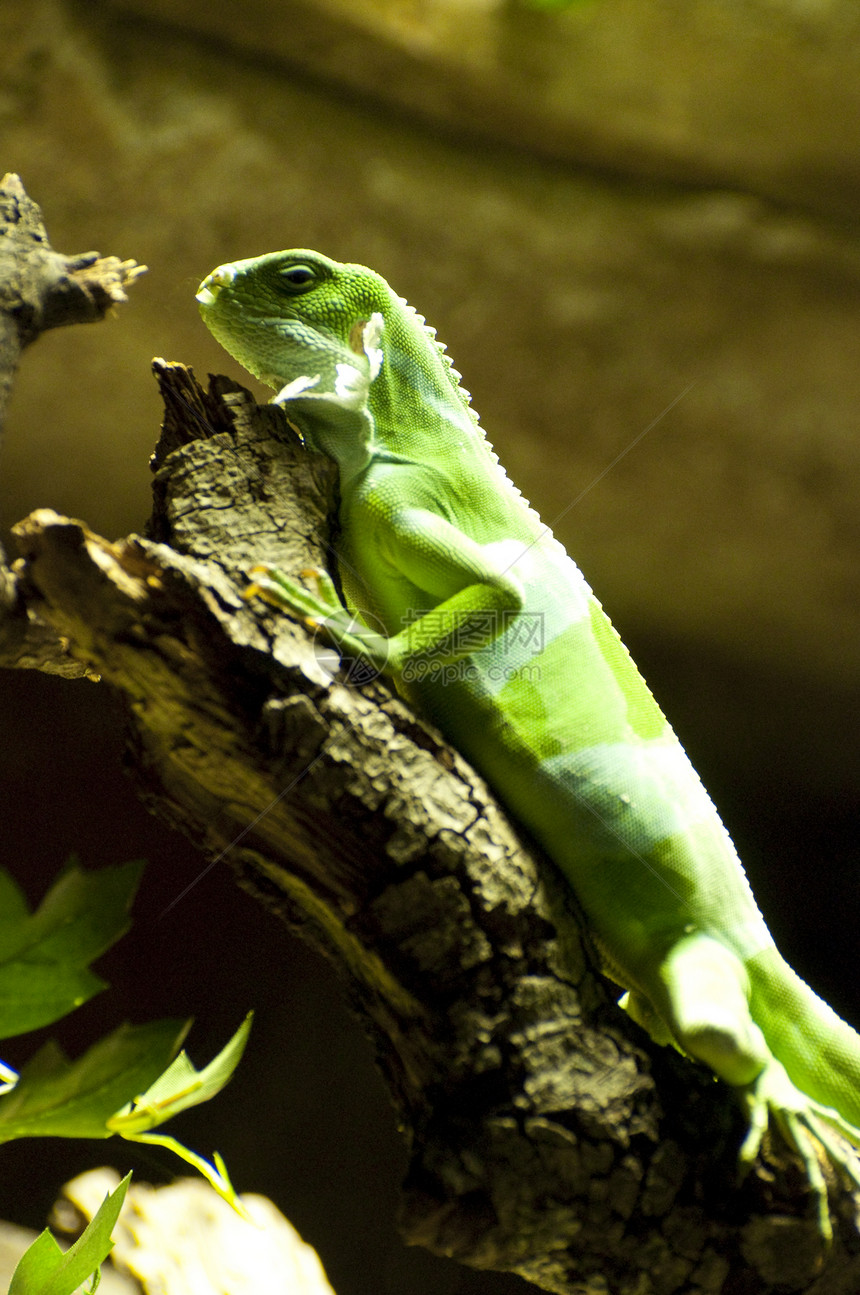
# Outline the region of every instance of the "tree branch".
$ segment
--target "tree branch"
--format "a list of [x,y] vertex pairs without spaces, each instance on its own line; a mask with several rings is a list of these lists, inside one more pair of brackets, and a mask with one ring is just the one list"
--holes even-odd
[[[155,458],[155,507],[147,536],[110,544],[77,523],[40,510],[15,528],[23,556],[21,590],[25,603],[69,642],[71,654],[124,698],[133,763],[149,806],[187,833],[213,862],[227,859],[243,886],[334,960],[368,1033],[411,1148],[401,1225],[406,1239],[478,1267],[515,1271],[547,1290],[652,1293],[847,1289],[860,1283],[860,1258],[838,1244],[825,1256],[816,1231],[812,1201],[797,1163],[776,1143],[740,1188],[735,1179],[742,1120],[728,1091],[697,1066],[648,1043],[614,1006],[583,945],[569,887],[516,835],[478,775],[378,679],[359,688],[331,678],[308,632],[279,611],[243,597],[250,567],[261,561],[292,570],[327,563],[327,521],[336,503],[334,465],[303,450],[278,406],[256,406],[246,391],[220,378],[204,393],[186,368],[155,361],[167,416]],[[853,1198],[842,1187],[833,1197],[847,1244],[856,1239]]]
[[145,266],[113,256],[103,257],[96,251],[68,256],[52,250],[39,206],[26,193],[18,175],[8,172],[0,181],[0,430],[4,421],[7,404],[21,351],[46,330],[68,324],[100,321],[111,307],[128,299],[124,289],[147,270]]
[[[68,324],[94,322],[102,319],[111,307],[127,300],[125,288],[146,272],[146,266],[93,252],[68,256],[55,252],[50,245],[39,206],[26,194],[19,176],[8,172],[0,181],[0,436],[22,351],[46,330]],[[67,654],[68,645],[26,609],[18,595],[15,576],[5,564],[5,555],[0,545],[0,665],[33,668],[70,677],[86,674],[86,668]]]

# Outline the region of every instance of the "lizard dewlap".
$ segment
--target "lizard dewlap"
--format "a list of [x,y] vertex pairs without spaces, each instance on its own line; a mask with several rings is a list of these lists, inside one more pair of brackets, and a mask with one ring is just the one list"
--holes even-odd
[[[830,1222],[817,1143],[860,1184],[856,1160],[838,1133],[860,1144],[860,1037],[798,978],[778,953],[757,906],[730,838],[682,748],[576,565],[506,476],[481,431],[458,376],[426,323],[373,271],[298,249],[223,265],[205,279],[197,295],[203,319],[225,349],[272,388],[309,445],[336,460],[340,475],[338,566],[348,612],[325,579],[314,591],[283,573],[270,571],[264,586],[287,610],[323,621],[337,647],[386,671],[405,694],[485,776],[509,810],[539,841],[574,889],[608,973],[627,990],[622,1005],[660,1042],[672,1042],[736,1088],[750,1120],[740,1159],[750,1164],[771,1118],[802,1158],[818,1201],[820,1230],[829,1236]],[[357,627],[353,613],[377,629]]]

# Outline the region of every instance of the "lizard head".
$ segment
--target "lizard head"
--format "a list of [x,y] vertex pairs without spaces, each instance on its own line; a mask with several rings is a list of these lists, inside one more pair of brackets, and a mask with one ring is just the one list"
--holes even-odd
[[[375,316],[385,316],[392,295],[384,279],[363,267],[341,264],[315,252],[301,249],[274,253],[222,265],[204,279],[196,296],[206,326],[231,355],[263,382],[280,389],[302,378],[315,379],[315,391],[333,390],[339,365],[375,364],[367,342],[367,323]],[[307,373],[310,353],[315,373]]]

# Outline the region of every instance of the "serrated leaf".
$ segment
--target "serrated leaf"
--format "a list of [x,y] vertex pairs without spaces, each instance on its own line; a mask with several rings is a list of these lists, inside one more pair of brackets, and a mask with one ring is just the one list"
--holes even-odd
[[9,903],[0,922],[0,1038],[6,1038],[40,1027],[61,1018],[105,987],[105,982],[87,967],[129,928],[129,909],[145,864],[138,860],[122,865],[88,872],[73,863],[61,874],[35,912],[30,914],[16,885],[4,874],[0,874],[0,903]]
[[230,1079],[244,1052],[253,1018],[253,1012],[249,1012],[238,1029],[225,1046],[208,1065],[198,1072],[183,1050],[164,1073],[141,1095],[113,1114],[108,1123],[110,1129],[124,1136],[133,1136],[156,1127],[183,1110],[208,1100],[223,1088]]
[[129,1173],[106,1198],[82,1234],[68,1250],[63,1252],[48,1230],[44,1231],[25,1252],[15,1269],[7,1295],[71,1295],[87,1278],[96,1273],[113,1248],[111,1234],[118,1218],[131,1178]]
[[106,1124],[119,1107],[130,1100],[130,1095],[145,1091],[164,1070],[184,1038],[190,1023],[167,1020],[138,1026],[124,1025],[93,1045],[82,1057],[70,1062],[56,1043],[48,1042],[23,1069],[16,1088],[0,1098],[0,1143],[23,1137],[44,1136],[107,1138],[115,1131]]
[[[97,870],[84,870],[74,858],[60,873],[34,913],[28,913],[19,891],[16,905],[17,917],[25,919],[23,929],[12,931],[8,922],[0,922],[0,963],[12,956],[31,954],[37,959],[47,955],[53,959],[57,953],[74,966],[91,960],[106,949],[128,925],[128,910],[140,880],[145,864],[139,860]],[[11,902],[11,892],[3,891],[0,895]]]

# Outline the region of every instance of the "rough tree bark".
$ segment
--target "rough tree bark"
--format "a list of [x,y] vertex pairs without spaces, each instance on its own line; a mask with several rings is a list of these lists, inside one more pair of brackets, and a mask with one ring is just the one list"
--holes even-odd
[[[0,181],[0,436],[22,351],[48,329],[70,324],[100,321],[112,307],[127,300],[125,289],[147,270],[136,262],[94,252],[65,256],[51,248],[40,207],[28,196],[18,175],[7,172]],[[68,654],[48,626],[43,625],[21,602],[0,545],[0,664],[27,666],[70,677],[86,674],[86,667]]]
[[517,836],[479,777],[379,679],[357,686],[330,675],[329,656],[302,626],[261,602],[243,597],[255,561],[292,570],[326,563],[327,525],[337,496],[334,467],[303,449],[277,406],[256,406],[247,392],[223,378],[202,390],[185,367],[154,362],[167,413],[154,460],[154,511],[146,534],[110,544],[79,523],[41,509],[15,528],[22,556],[15,573],[19,603],[52,629],[62,652],[117,691],[125,706],[131,763],[149,806],[189,835],[208,858],[229,863],[241,884],[332,959],[370,1038],[411,1150],[400,1225],[406,1239],[477,1267],[515,1271],[549,1292],[626,1295],[704,1295],[805,1290],[831,1295],[860,1288],[855,1200],[842,1184],[832,1183],[837,1242],[828,1254],[817,1236],[810,1194],[798,1163],[774,1140],[744,1184],[736,1184],[736,1153],[743,1128],[730,1094],[699,1067],[647,1042],[617,1009],[592,963],[568,890],[550,865]]

